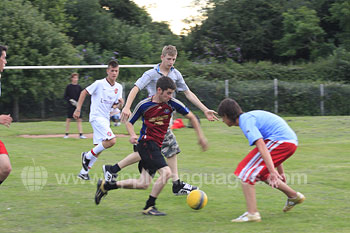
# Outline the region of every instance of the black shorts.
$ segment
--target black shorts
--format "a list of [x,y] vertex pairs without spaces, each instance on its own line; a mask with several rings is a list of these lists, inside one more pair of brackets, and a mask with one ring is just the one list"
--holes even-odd
[[[73,114],[76,108],[77,107],[70,105],[72,106],[67,107],[67,118],[71,118],[72,119],[73,118]],[[82,111],[81,113],[79,118],[82,118]]]
[[168,166],[161,152],[161,148],[158,146],[156,142],[152,141],[147,141],[141,140],[137,146],[137,150],[140,155],[141,159],[141,160],[138,165],[138,166],[140,173],[142,172],[142,168],[144,168],[153,178],[156,172],[156,171],[163,167]]

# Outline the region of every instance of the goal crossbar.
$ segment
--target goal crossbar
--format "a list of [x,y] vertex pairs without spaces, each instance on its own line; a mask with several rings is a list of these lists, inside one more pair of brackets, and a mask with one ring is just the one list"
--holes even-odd
[[[109,66],[107,65],[66,65],[64,66],[7,66],[4,68],[9,70],[12,69],[14,70],[15,69],[80,69],[99,68],[106,68]],[[119,65],[120,68],[140,68],[153,67],[156,65],[154,64],[144,64],[142,65]]]

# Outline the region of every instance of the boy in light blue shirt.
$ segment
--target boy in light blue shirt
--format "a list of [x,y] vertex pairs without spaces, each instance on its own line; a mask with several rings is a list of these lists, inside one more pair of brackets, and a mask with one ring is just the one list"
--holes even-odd
[[256,146],[238,165],[234,173],[242,182],[242,187],[246,201],[247,211],[241,216],[231,221],[234,222],[258,222],[262,220],[257,209],[255,194],[255,181],[263,181],[271,186],[280,190],[288,197],[287,202],[283,209],[284,213],[290,210],[297,204],[302,203],[305,199],[304,195],[294,190],[286,184],[286,180],[282,163],[292,155],[296,151],[298,143],[296,134],[281,117],[269,112],[260,110],[256,110],[244,113],[237,102],[232,99],[224,99],[220,104],[218,108],[218,114],[222,118],[224,123],[229,126],[239,126],[251,145]]

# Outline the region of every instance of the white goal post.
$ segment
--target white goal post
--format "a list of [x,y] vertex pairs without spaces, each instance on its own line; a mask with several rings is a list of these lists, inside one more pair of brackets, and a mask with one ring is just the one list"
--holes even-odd
[[[11,70],[11,69],[15,70],[13,69],[83,69],[88,68],[86,69],[93,68],[107,68],[107,65],[66,65],[64,66],[5,66],[5,69]],[[140,68],[153,67],[156,65],[154,64],[145,64],[143,65],[119,65],[120,68]]]

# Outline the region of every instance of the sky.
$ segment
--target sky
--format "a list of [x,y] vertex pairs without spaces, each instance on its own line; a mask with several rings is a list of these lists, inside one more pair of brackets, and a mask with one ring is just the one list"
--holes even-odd
[[140,7],[144,7],[151,16],[154,21],[160,22],[165,21],[170,25],[170,28],[174,34],[180,35],[183,28],[190,28],[190,26],[183,22],[183,20],[192,16],[200,16],[199,9],[201,9],[201,4],[194,5],[194,0],[132,0]]

